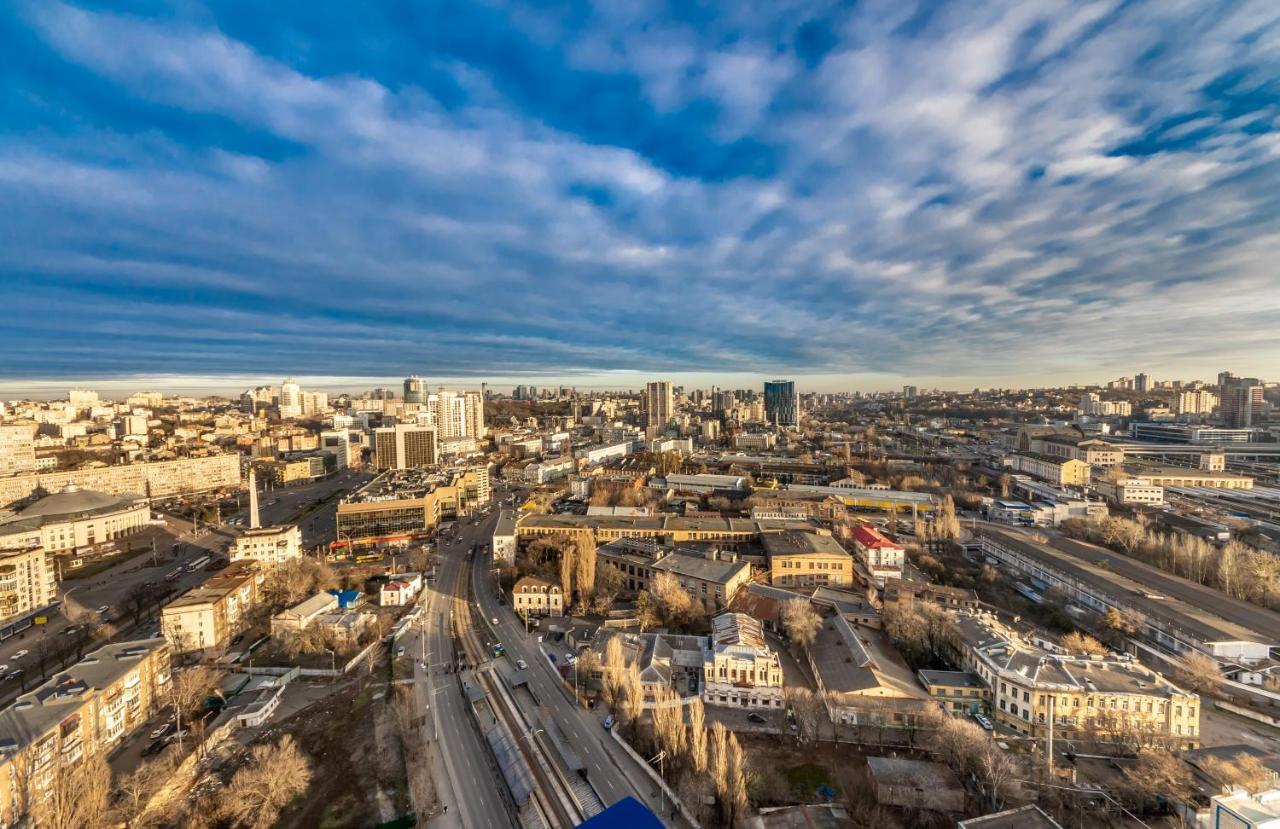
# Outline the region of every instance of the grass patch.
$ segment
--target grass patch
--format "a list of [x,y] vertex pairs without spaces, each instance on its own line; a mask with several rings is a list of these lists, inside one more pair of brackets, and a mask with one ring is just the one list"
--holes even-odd
[[820,786],[829,786],[834,787],[831,777],[826,768],[816,764],[808,763],[797,766],[782,769],[781,774],[791,788],[794,794],[800,802],[806,802],[806,799],[811,798]]

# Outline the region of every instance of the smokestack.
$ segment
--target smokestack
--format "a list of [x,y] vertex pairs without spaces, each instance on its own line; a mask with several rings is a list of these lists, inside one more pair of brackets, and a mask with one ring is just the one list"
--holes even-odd
[[258,494],[256,484],[256,476],[254,468],[251,466],[249,470],[248,476],[249,496],[250,528],[260,528],[258,502]]

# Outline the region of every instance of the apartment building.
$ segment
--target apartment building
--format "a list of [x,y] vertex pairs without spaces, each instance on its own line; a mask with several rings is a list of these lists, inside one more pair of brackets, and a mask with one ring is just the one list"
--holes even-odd
[[1067,738],[1095,733],[1104,739],[1159,740],[1185,748],[1195,748],[1199,741],[1199,696],[1181,688],[1127,656],[1088,656],[1049,651],[1043,644],[1023,637],[989,613],[957,613],[954,617],[959,633],[952,647],[952,660],[964,670],[979,676],[991,691],[991,712],[996,721],[1030,737],[1045,736],[1052,722],[1056,734]]
[[217,573],[200,586],[193,588],[164,606],[161,613],[161,631],[177,654],[224,647],[231,637],[239,628],[247,612],[257,603],[264,576],[256,562],[240,561]]
[[0,423],[0,477],[35,472],[37,468],[36,461],[34,437],[37,426],[34,422]]
[[535,485],[540,485],[568,477],[576,470],[576,461],[572,458],[557,458],[528,464],[523,471],[525,481]]
[[170,676],[170,647],[163,638],[111,643],[86,654],[80,661],[59,672],[38,687],[22,695],[0,713],[0,823],[8,827],[20,821],[25,804],[47,787],[47,778],[62,764],[74,764],[86,756],[112,750],[133,730],[145,723],[158,709]]
[[621,574],[624,588],[635,593],[651,591],[654,579],[661,573],[671,573],[687,593],[702,604],[707,613],[714,613],[728,606],[740,588],[750,581],[751,565],[739,560],[735,553],[722,551],[710,546],[703,549],[681,548],[664,548],[651,541],[627,539],[620,539],[597,548],[597,562],[616,567]]
[[767,557],[771,585],[787,587],[803,587],[826,586],[845,587],[853,584],[853,561],[851,555],[826,531],[783,530],[762,533],[760,539]]
[[247,528],[240,531],[229,552],[229,557],[232,562],[247,560],[256,561],[268,567],[273,567],[287,561],[299,558],[302,554],[302,536],[298,525],[282,525],[270,527]]
[[373,465],[379,469],[391,469],[400,470],[421,468],[435,465],[439,459],[438,432],[435,427],[406,424],[398,424],[390,427],[381,427],[372,430]]
[[1084,461],[1072,458],[1066,458],[1038,453],[1020,453],[1011,456],[1011,466],[1016,471],[1025,473],[1041,480],[1045,480],[1060,486],[1083,486],[1088,483],[1090,476],[1090,464]]
[[562,589],[559,584],[548,580],[530,576],[525,576],[518,580],[512,588],[512,608],[519,616],[562,616],[564,607],[564,597]]
[[113,495],[137,495],[153,499],[161,499],[219,490],[241,489],[240,455],[233,453],[173,460],[116,465],[66,472],[28,473],[0,479],[0,508],[29,497],[39,490],[48,493],[63,492],[68,486]]
[[725,613],[714,617],[705,652],[703,697],[707,704],[747,708],[782,708],[784,704],[783,677],[779,657],[766,643],[760,622],[748,615],[739,613]]
[[662,427],[673,418],[674,411],[672,385],[669,381],[655,381],[647,383],[644,398],[644,409],[647,427]]
[[0,628],[7,628],[5,635],[29,626],[34,615],[53,604],[57,597],[57,581],[52,559],[41,543],[38,531],[22,534],[0,535]]

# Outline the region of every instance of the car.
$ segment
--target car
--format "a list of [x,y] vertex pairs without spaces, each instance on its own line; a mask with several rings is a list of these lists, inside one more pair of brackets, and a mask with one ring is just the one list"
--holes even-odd
[[151,732],[148,739],[157,740],[167,735],[173,728],[173,723],[165,723]]
[[767,722],[764,717],[757,713],[750,713],[747,718],[749,722],[759,724],[764,724]]
[[22,649],[13,654],[12,659],[16,661],[23,658],[29,654],[29,650],[25,649]]
[[491,623],[495,626],[499,624],[498,619],[497,617],[492,617],[491,619]]
[[145,748],[142,752],[142,756],[147,757],[157,754],[161,752],[168,747],[169,743],[165,740],[161,739],[157,739]]
[[107,613],[110,609],[110,605],[103,605],[98,608],[97,611],[99,614],[103,614]]
[[984,730],[991,731],[993,730],[993,724],[991,720],[985,716],[979,714],[975,714],[974,719]]
[[521,659],[516,660],[516,666],[518,670],[525,670],[528,666],[525,660]]
[[9,666],[6,664],[0,664],[0,675],[5,674],[8,670]]
[[546,655],[549,661],[556,664],[557,659],[555,654],[548,652]]
[[396,648],[395,655],[397,657],[402,657],[406,654],[406,649],[404,645],[401,645]]
[[167,742],[173,742],[188,736],[189,732],[185,730],[179,730],[181,731],[176,731],[163,738]]
[[571,653],[567,653],[565,656],[565,662],[569,665],[573,665],[577,661],[577,657]]
[[4,680],[10,681],[18,679],[22,677],[25,673],[25,671],[21,669],[17,669],[9,673],[4,676]]
[[606,730],[610,730],[613,726],[615,722],[615,717],[611,714],[606,717],[602,723],[603,728]]
[[75,635],[79,633],[82,629],[82,625],[71,625],[66,628],[62,631],[62,635]]

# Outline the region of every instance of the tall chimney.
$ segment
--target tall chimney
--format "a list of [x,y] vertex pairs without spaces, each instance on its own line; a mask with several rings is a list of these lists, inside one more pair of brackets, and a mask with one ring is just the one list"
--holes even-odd
[[248,473],[250,528],[260,528],[258,502],[258,494],[256,484],[256,476],[254,468],[251,466]]

